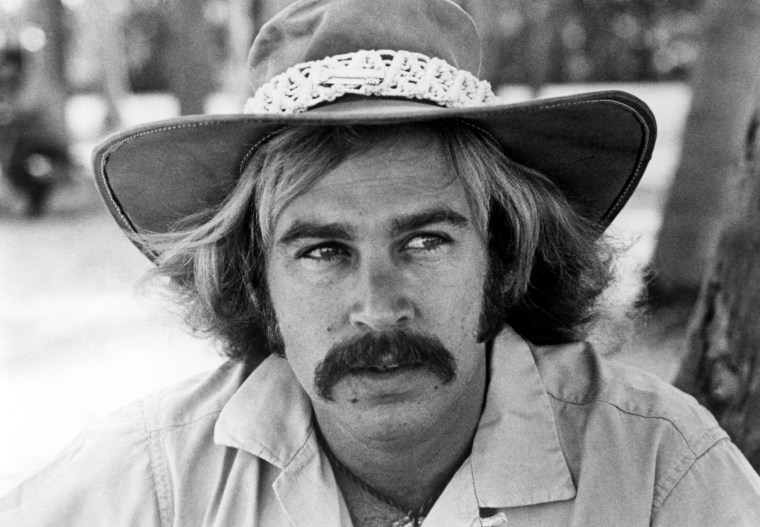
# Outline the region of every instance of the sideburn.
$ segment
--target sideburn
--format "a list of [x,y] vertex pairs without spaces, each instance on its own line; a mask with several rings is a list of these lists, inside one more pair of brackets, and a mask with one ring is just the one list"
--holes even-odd
[[263,283],[256,286],[249,282],[245,285],[257,320],[255,324],[263,330],[265,337],[267,353],[280,357],[285,358],[285,347],[271,299],[268,289]]
[[519,303],[520,298],[524,295],[524,291],[514,291],[514,276],[521,266],[507,260],[513,252],[511,248],[511,241],[508,237],[503,226],[508,221],[506,213],[498,203],[492,202],[488,228],[489,235],[488,250],[488,269],[484,287],[478,334],[478,342],[482,343],[492,341],[507,322],[510,310]]
[[509,310],[512,306],[510,299],[511,295],[508,290],[509,286],[509,274],[500,258],[494,255],[493,251],[489,251],[489,268],[484,285],[483,296],[477,339],[479,343],[487,343],[494,339],[506,323]]

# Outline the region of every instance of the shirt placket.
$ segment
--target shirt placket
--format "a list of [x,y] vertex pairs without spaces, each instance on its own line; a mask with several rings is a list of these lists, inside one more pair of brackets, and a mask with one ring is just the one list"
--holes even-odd
[[422,527],[478,527],[482,526],[472,472],[472,466],[468,458],[454,475],[422,524]]

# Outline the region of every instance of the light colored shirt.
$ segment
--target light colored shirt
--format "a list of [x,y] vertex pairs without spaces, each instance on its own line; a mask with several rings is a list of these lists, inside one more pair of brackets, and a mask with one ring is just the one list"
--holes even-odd
[[[507,327],[496,339],[490,354],[487,399],[474,439],[471,455],[454,475],[422,525],[428,527],[493,525],[526,526],[760,526],[760,479],[709,413],[688,396],[644,372],[603,360],[586,343],[549,347],[532,347]],[[270,356],[251,373],[242,364],[228,363],[206,377],[196,378],[125,409],[82,434],[47,468],[0,501],[0,525],[4,527],[73,526],[91,527],[150,526],[351,526],[351,520],[328,461],[320,450],[313,430],[311,403],[284,359]]]

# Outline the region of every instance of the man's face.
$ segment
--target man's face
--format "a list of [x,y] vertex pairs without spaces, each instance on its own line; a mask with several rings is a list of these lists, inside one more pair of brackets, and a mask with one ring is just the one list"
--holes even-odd
[[[423,134],[411,135],[352,157],[327,173],[309,190],[286,207],[277,220],[267,267],[267,282],[289,364],[312,401],[317,415],[328,414],[349,427],[359,419],[368,433],[387,434],[410,423],[433,426],[457,413],[451,411],[472,398],[481,398],[485,375],[485,350],[477,340],[487,266],[485,239],[478,229],[461,182],[450,173],[436,140]],[[318,370],[321,376],[319,385],[315,385]]]

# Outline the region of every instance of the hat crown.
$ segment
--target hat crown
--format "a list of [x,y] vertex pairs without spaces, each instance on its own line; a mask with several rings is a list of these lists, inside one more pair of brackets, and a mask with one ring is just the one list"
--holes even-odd
[[256,38],[250,51],[249,62],[254,90],[294,65],[361,50],[404,50],[442,59],[457,68],[478,74],[481,62],[481,39],[474,22],[470,16],[455,3],[448,0],[301,0],[292,4],[264,25]]

